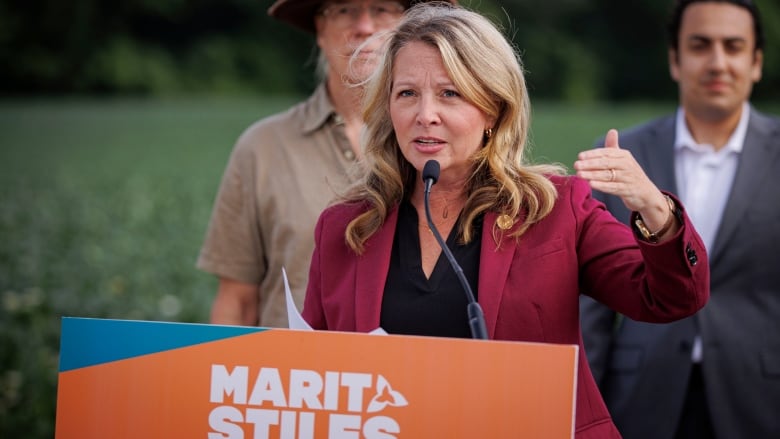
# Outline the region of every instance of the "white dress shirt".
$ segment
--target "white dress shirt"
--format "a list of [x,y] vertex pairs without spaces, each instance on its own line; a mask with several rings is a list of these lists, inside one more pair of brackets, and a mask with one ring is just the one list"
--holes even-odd
[[[676,115],[675,168],[678,195],[684,205],[691,220],[702,239],[708,252],[711,252],[735,176],[739,158],[744,144],[751,107],[745,102],[739,123],[727,142],[721,149],[716,151],[713,145],[696,143],[686,124],[684,110],[679,108]],[[702,354],[701,336],[697,335],[692,352],[693,362],[700,362]]]

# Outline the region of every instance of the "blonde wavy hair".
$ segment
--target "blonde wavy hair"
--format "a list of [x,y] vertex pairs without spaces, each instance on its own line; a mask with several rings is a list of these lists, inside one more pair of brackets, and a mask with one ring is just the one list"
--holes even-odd
[[[485,136],[483,147],[472,157],[473,170],[466,184],[467,199],[458,233],[462,242],[467,243],[474,239],[474,222],[482,213],[493,211],[523,222],[509,235],[517,238],[552,211],[558,192],[547,176],[565,174],[564,168],[558,165],[526,165],[524,155],[529,127],[530,105],[521,61],[518,54],[494,24],[478,13],[447,3],[419,3],[409,9],[399,25],[388,37],[383,58],[371,77],[366,80],[363,116],[366,126],[363,137],[365,159],[362,179],[346,193],[343,201],[368,204],[368,209],[349,223],[345,233],[345,241],[358,255],[363,252],[365,243],[382,225],[391,209],[411,194],[419,174],[402,155],[393,128],[389,108],[395,61],[400,49],[413,42],[422,42],[438,49],[442,57],[444,66],[460,95],[496,121],[491,136]],[[498,244],[502,238],[504,231],[493,224],[493,236]]]

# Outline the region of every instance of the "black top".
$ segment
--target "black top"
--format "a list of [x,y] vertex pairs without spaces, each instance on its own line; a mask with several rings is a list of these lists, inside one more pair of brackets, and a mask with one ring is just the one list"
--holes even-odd
[[[380,326],[390,334],[419,335],[472,338],[467,315],[468,298],[445,254],[441,253],[429,279],[425,277],[422,267],[417,212],[411,204],[406,201],[400,204],[397,227],[394,239],[389,270],[383,296],[380,320]],[[469,244],[460,245],[456,237],[460,218],[445,241],[463,270],[476,299],[477,295],[481,241],[482,217],[475,221],[475,237]]]

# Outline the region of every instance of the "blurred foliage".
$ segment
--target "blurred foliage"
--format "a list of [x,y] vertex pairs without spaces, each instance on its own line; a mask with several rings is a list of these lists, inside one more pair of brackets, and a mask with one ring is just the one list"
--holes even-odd
[[0,438],[53,438],[60,326],[61,316],[197,322],[206,322],[217,283],[213,276],[197,271],[194,267],[220,177],[234,139],[254,120],[290,105],[292,98],[269,101],[206,101],[148,102],[144,101],[0,102],[0,313]]
[[192,93],[238,93],[274,91],[279,94],[295,93],[312,85],[311,71],[303,68],[313,44],[312,38],[268,17],[266,11],[270,3],[256,0],[203,0],[189,1],[167,0],[123,0],[115,1],[81,0],[66,3],[48,0],[30,0],[23,2],[0,0],[0,63],[5,67],[0,74],[0,92],[7,94],[126,94],[165,95]]
[[[266,16],[272,0],[121,0],[117,1],[77,0],[64,3],[51,0],[0,1],[0,95],[53,94],[165,95],[202,94],[305,94],[313,88],[316,47],[312,36]],[[579,102],[594,102],[598,100],[673,99],[677,89],[668,74],[664,28],[671,0],[558,0],[543,3],[533,0],[461,0],[461,4],[486,14],[501,24],[523,54],[529,82],[534,97]],[[757,98],[768,101],[780,97],[780,59],[772,56],[780,42],[780,6],[776,0],[756,0],[762,11],[768,43],[764,79],[755,92]]]

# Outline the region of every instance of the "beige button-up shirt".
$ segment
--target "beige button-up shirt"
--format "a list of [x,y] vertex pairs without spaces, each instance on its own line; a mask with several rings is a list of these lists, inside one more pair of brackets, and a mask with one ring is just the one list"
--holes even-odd
[[287,327],[287,320],[282,268],[286,270],[295,301],[300,310],[306,288],[309,265],[314,246],[313,231],[318,216],[337,193],[341,193],[349,182],[355,155],[346,136],[341,118],[335,113],[323,82],[309,98],[286,111],[256,122],[241,135],[234,148],[223,176],[204,243],[196,267],[219,276],[247,283],[257,283],[260,288],[260,325],[268,327]]

